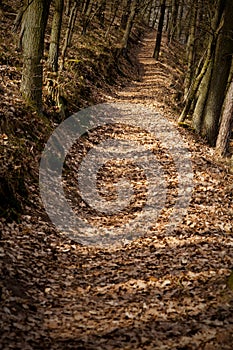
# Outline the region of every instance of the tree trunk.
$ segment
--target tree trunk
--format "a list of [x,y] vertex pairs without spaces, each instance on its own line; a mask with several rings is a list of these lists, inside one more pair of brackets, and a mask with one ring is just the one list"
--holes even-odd
[[[84,14],[82,14],[83,23],[82,30],[82,35],[86,35],[87,29],[92,20],[97,13],[99,8],[98,2],[97,4],[96,4],[94,0],[90,0],[92,1],[88,1],[89,5],[86,9]],[[95,6],[97,5],[97,7]]]
[[128,46],[128,42],[131,31],[133,24],[134,19],[135,17],[137,5],[138,0],[132,0],[130,12],[127,23],[126,27],[122,40],[121,49],[123,49],[123,51],[126,51]]
[[159,8],[156,8],[156,0],[155,2],[153,12],[152,23],[151,27],[154,28],[155,28],[156,22],[157,24],[157,19],[159,15],[159,10],[160,12]]
[[55,10],[53,18],[51,34],[49,51],[48,62],[49,67],[52,71],[56,72],[58,71],[58,67],[59,47],[60,37],[62,21],[63,10],[64,4],[64,0],[55,0]]
[[[171,13],[171,9],[169,5],[168,8],[166,12],[165,23],[165,30],[167,34],[167,40],[170,36],[170,23]],[[157,12],[161,12],[161,7],[160,5],[160,10]]]
[[68,16],[69,16],[70,12],[71,4],[71,0],[66,0],[65,5],[65,15]]
[[[172,10],[170,22],[169,27],[170,27],[168,31],[169,35],[168,36],[168,42],[171,42],[175,37],[176,32],[177,28],[178,13],[179,5],[178,0],[172,0]],[[195,5],[194,6],[195,8]]]
[[233,93],[233,80],[232,80],[228,89],[227,94],[225,100],[221,121],[219,132],[216,144],[216,153],[222,156],[223,157],[227,155],[229,144],[230,136],[232,131],[233,125],[233,97],[232,99]]
[[[181,123],[185,120],[187,116],[190,111],[190,108],[196,96],[198,90],[200,86],[202,80],[208,70],[209,64],[209,60],[211,56],[211,49],[207,51],[207,56],[199,74],[193,79],[192,84],[189,89],[187,96],[185,98],[185,105],[179,118],[178,122]],[[204,96],[203,95],[200,91],[199,94],[200,95]]]
[[233,50],[233,42],[232,38],[233,26],[232,16],[233,10],[233,4],[232,0],[225,0],[224,3],[224,9],[223,14],[221,20],[221,28],[218,36],[216,48],[214,57],[213,70],[211,77],[210,87],[208,93],[208,95],[205,107],[203,124],[202,129],[202,133],[203,137],[206,137],[210,145],[214,146],[218,135],[219,127],[219,122],[221,114],[222,106],[224,101],[228,79],[231,67],[231,63]]
[[157,34],[156,43],[153,55],[153,58],[155,58],[155,60],[158,60],[159,56],[161,43],[162,37],[163,26],[165,13],[166,7],[166,0],[162,0],[160,16],[158,28]]
[[195,45],[196,19],[197,21],[197,6],[195,3],[192,9],[189,34],[187,45],[186,47],[187,65],[187,72],[185,76],[184,87],[184,95],[186,96],[190,87],[193,73],[194,51]]
[[[184,121],[190,111],[190,108],[197,94],[199,101],[199,105],[198,110],[204,110],[205,104],[207,97],[207,93],[205,89],[207,85],[207,77],[211,77],[208,69],[210,64],[212,65],[214,58],[215,51],[216,47],[216,43],[219,32],[221,28],[220,24],[223,10],[223,2],[226,0],[218,0],[218,3],[216,7],[215,14],[211,24],[214,33],[210,36],[207,49],[207,53],[202,67],[199,72],[199,64],[198,69],[195,75],[192,80],[191,86],[190,86],[186,96],[185,97],[185,105],[183,110],[180,116],[178,121],[179,123]],[[206,80],[202,85],[201,83],[202,79]],[[201,107],[200,105],[200,101],[203,101]],[[195,116],[198,118],[202,118],[202,116]],[[203,92],[202,87],[205,87]],[[205,73],[207,76],[205,77]],[[202,57],[201,60],[202,62]]]
[[177,39],[180,40],[181,40],[182,35],[183,21],[184,21],[183,16],[184,4],[184,0],[181,0],[179,6],[178,14],[177,31]]
[[33,0],[28,7],[25,13],[24,13],[22,26],[23,26],[22,46],[23,52],[23,63],[21,87],[21,93],[28,104],[33,105],[40,113],[42,110],[42,96],[43,72],[42,61],[44,46],[44,37],[47,21],[50,3],[48,0]]
[[197,102],[196,102],[192,118],[192,123],[194,128],[197,133],[201,133],[202,126],[203,120],[204,115],[203,114],[205,106],[206,101],[206,97],[208,93],[211,78],[213,63],[211,60],[210,62],[206,61],[207,66],[208,64],[207,69],[198,89],[199,90],[199,94],[197,97]]
[[105,34],[106,39],[108,37],[115,20],[117,15],[117,13],[119,6],[119,2],[118,0],[114,0],[112,8],[112,12],[113,12],[111,15],[110,22],[107,30]]
[[87,11],[89,7],[91,0],[86,0],[83,5],[82,12],[82,14],[86,14]]
[[75,2],[72,7],[71,12],[70,10],[70,15],[66,32],[65,37],[65,38],[62,50],[62,56],[61,54],[62,60],[62,64],[61,69],[63,69],[67,50],[69,46],[71,41],[72,33],[76,18],[77,14],[78,6],[77,8],[77,3]]
[[151,0],[151,1],[147,7],[145,11],[145,20],[148,26],[151,27],[151,21],[153,12],[153,8],[154,0]]
[[132,0],[126,0],[125,5],[123,9],[123,13],[122,15],[120,27],[122,30],[126,30],[126,28],[130,12],[130,9]]

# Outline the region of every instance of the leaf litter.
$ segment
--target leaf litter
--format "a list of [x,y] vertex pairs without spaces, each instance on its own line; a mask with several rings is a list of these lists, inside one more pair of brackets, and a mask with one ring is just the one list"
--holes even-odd
[[[28,207],[21,223],[1,221],[1,248],[0,253],[2,265],[1,294],[1,344],[3,349],[131,349],[178,349],[232,349],[233,337],[233,307],[232,292],[227,286],[227,279],[232,268],[233,255],[232,244],[232,177],[227,168],[214,159],[212,150],[197,136],[179,127],[179,131],[191,150],[195,185],[187,215],[173,233],[168,235],[164,229],[175,197],[177,180],[171,159],[150,136],[125,128],[121,137],[140,138],[158,152],[161,162],[167,162],[168,198],[164,210],[148,235],[116,247],[103,248],[82,246],[64,236],[58,234],[45,213],[39,198],[35,196],[35,209]],[[177,109],[174,90],[172,82],[181,83],[182,67],[170,68],[168,56],[168,50],[164,44],[161,61],[156,62],[150,58],[156,33],[150,31],[142,43],[137,56],[141,65],[142,78],[110,96],[105,100],[141,103],[160,111],[175,125]],[[115,194],[110,185],[125,172],[131,179],[137,192],[134,201],[128,209],[128,214],[121,217],[122,222],[127,221],[144,205],[146,190],[146,180],[133,164],[124,164],[119,167],[110,162],[100,175],[99,186],[105,199],[114,199]],[[99,225],[115,225],[120,216],[107,218],[81,206],[80,196],[72,197],[74,209],[89,216],[89,220]],[[99,137],[95,133],[79,143],[78,153],[81,158]],[[63,178],[67,196],[73,193],[72,176],[65,172]],[[106,134],[119,134],[119,128],[110,131],[105,129]],[[71,152],[67,160],[75,168]],[[110,177],[103,175],[110,170]],[[31,190],[37,192],[32,184]],[[137,211],[133,211],[136,202]]]

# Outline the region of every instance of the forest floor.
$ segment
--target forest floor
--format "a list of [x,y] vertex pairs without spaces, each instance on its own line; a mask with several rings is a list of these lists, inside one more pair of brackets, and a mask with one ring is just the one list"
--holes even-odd
[[[194,177],[194,187],[187,214],[183,220],[170,235],[164,228],[172,201],[174,186],[176,179],[165,152],[159,152],[161,163],[168,166],[166,173],[171,188],[165,208],[158,221],[146,236],[121,245],[108,247],[87,247],[59,234],[49,220],[38,197],[34,199],[38,209],[28,207],[21,223],[1,223],[2,245],[0,252],[3,263],[3,279],[0,316],[2,349],[85,349],[102,350],[125,349],[166,350],[174,349],[193,350],[232,349],[233,337],[233,295],[226,282],[232,267],[233,252],[232,229],[232,176],[225,167],[214,159],[212,150],[192,132],[176,125],[179,99],[177,87],[181,84],[182,67],[179,63],[179,47],[168,47],[164,41],[160,61],[156,62],[151,58],[156,32],[150,31],[139,45],[137,53],[140,70],[140,79],[133,81],[122,89],[115,88],[113,93],[105,96],[105,102],[135,104],[135,112],[138,104],[154,109],[169,120],[179,132],[191,151]],[[129,136],[132,140],[139,138],[153,146],[154,138],[126,127],[122,129],[107,130],[107,133]],[[83,140],[83,150],[87,143],[94,144],[97,136],[93,134],[87,139]],[[65,179],[69,186],[69,173]]]

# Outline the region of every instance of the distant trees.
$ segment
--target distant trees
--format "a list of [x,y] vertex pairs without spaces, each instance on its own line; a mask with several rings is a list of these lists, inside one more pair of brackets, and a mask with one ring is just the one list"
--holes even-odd
[[[115,22],[115,30],[118,30],[119,42],[114,44],[118,47],[118,54],[127,50],[130,35],[139,11],[145,8],[150,1],[146,0],[142,1],[136,0],[123,0],[119,1],[113,0],[84,0],[80,1],[76,0],[34,0],[30,1],[24,0],[23,7],[21,7],[15,22],[15,31],[21,24],[20,43],[23,53],[23,62],[21,91],[26,102],[33,106],[40,112],[42,111],[43,62],[43,56],[45,37],[45,33],[48,17],[50,14],[51,22],[51,29],[49,47],[47,55],[47,66],[51,71],[59,73],[64,67],[67,51],[71,43],[72,37],[78,17],[78,28],[80,28],[79,35],[87,35],[89,29],[94,19],[99,21],[104,31],[107,38],[110,34]],[[63,45],[60,51],[62,41]],[[60,33],[64,33],[62,37]],[[66,30],[63,30],[65,25]]]
[[[232,19],[233,11],[233,2],[229,0],[206,1],[203,10],[203,2],[198,1],[192,9],[190,20],[190,26],[187,44],[187,70],[184,87],[185,94],[184,96],[185,100],[184,108],[178,122],[183,122],[190,114],[192,117],[192,122],[194,129],[206,139],[210,145],[215,146],[219,135],[218,148],[220,153],[225,155],[227,142],[224,144],[222,137],[219,136],[220,130],[222,135],[229,138],[232,126],[230,122],[225,123],[227,111],[231,111],[229,107],[226,111],[225,105],[229,105],[229,100],[226,98],[231,72],[233,49],[233,23]],[[225,131],[221,132],[223,127],[219,125],[224,125]],[[200,22],[205,20],[205,24]],[[224,106],[224,100],[227,101]]]
[[199,0],[195,1],[189,0],[185,1],[181,0],[158,0],[151,4],[151,8],[160,8],[159,14],[157,21],[149,20],[157,28],[157,38],[153,57],[158,61],[162,34],[166,34],[168,46],[172,41],[177,40],[184,44],[186,49],[186,73],[184,79],[183,91],[184,95],[184,107],[179,119],[179,123],[184,122],[187,117],[191,117],[194,129],[206,139],[210,145],[215,146],[217,141],[218,153],[226,154],[228,142],[225,138],[229,140],[232,129],[230,99],[229,95],[232,91],[229,86],[232,79],[233,33],[233,0]]
[[216,142],[219,130],[220,119],[227,88],[227,84],[229,76],[231,65],[233,50],[233,23],[232,19],[233,9],[233,4],[232,0],[223,1],[219,0],[219,7],[217,23],[218,25],[215,32],[213,34],[215,43],[211,41],[212,49],[210,59],[207,65],[207,68],[202,80],[203,84],[199,86],[197,93],[200,95],[201,101],[198,110],[194,111],[195,115],[199,122],[200,123],[194,124],[197,131],[201,133],[203,137],[205,137],[212,146],[214,146]]
[[[49,13],[51,29],[47,65],[51,71],[58,72],[64,68],[67,55],[74,31],[78,29],[80,35],[84,36],[91,32],[93,20],[98,21],[106,39],[113,43],[111,34],[118,38],[114,43],[113,52],[119,55],[127,51],[130,35],[135,22],[141,20],[158,30],[153,57],[157,60],[159,56],[162,34],[166,34],[168,46],[175,40],[186,46],[186,53],[185,62],[187,66],[184,82],[184,107],[178,122],[183,122],[187,117],[191,117],[194,129],[204,137],[211,145],[215,146],[221,128],[231,128],[231,123],[225,123],[227,110],[224,106],[229,105],[226,95],[230,85],[232,70],[233,40],[233,0],[186,0],[96,0],[38,0],[28,1],[24,0],[24,8],[20,10],[16,20],[16,28],[21,22],[21,41],[23,53],[23,65],[21,91],[26,101],[34,106],[40,111],[42,107],[43,63],[44,38],[47,20]],[[222,142],[218,141],[218,148],[224,146]],[[221,134],[230,135],[231,130]]]
[[[175,38],[178,26],[178,16],[179,4],[179,0],[172,0],[169,7],[170,11],[170,16],[168,26],[168,34],[167,32],[169,42]],[[194,5],[195,7],[195,4]]]
[[128,45],[128,42],[131,31],[133,24],[134,19],[136,14],[137,7],[139,0],[132,0],[130,3],[130,11],[129,11],[127,20],[126,25],[124,32],[123,38],[122,39],[121,48],[124,50],[126,50]]
[[69,10],[67,10],[67,16],[69,17],[67,26],[65,34],[64,42],[61,55],[62,63],[62,70],[64,67],[64,63],[66,55],[67,50],[70,45],[73,31],[74,30],[75,22],[77,17],[78,7],[78,3],[75,1],[72,6],[71,8],[69,5]]

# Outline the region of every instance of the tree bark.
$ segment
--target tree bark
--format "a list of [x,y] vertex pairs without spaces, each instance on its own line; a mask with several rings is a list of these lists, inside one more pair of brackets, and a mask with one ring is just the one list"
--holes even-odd
[[227,94],[225,100],[221,121],[219,132],[216,144],[216,153],[223,157],[227,155],[229,144],[230,136],[232,131],[233,125],[233,80],[232,80],[228,89]]
[[197,133],[201,133],[204,115],[203,114],[205,106],[206,98],[209,88],[211,78],[213,63],[212,61],[208,61],[210,62],[206,62],[207,66],[207,69],[198,89],[199,91],[199,95],[197,96],[197,100],[195,106],[192,118],[192,123],[194,128]]
[[133,24],[134,19],[135,17],[138,0],[132,0],[130,11],[130,12],[127,23],[122,40],[121,49],[124,51],[126,51],[128,46],[128,42],[131,31]]
[[182,35],[183,21],[184,21],[183,16],[184,4],[184,0],[181,0],[179,6],[178,14],[177,29],[177,39],[180,40]]
[[156,8],[156,0],[154,6],[153,11],[154,9],[153,14],[152,23],[151,27],[154,28],[155,28],[156,22],[157,24],[157,19],[159,15],[160,10],[158,9],[160,8]]
[[170,21],[168,33],[168,42],[171,42],[175,37],[177,29],[177,25],[178,15],[179,4],[178,0],[172,0],[172,9]]
[[83,5],[82,12],[82,14],[86,14],[90,4],[91,0],[86,0]]
[[58,64],[59,50],[59,46],[61,30],[63,12],[64,4],[64,0],[55,0],[55,10],[53,18],[51,34],[48,61],[49,68],[53,71],[56,72],[58,71]]
[[[208,91],[202,89],[202,87],[207,87],[207,77],[211,78],[211,75],[209,75],[209,65],[214,63],[213,62],[216,48],[216,44],[219,33],[221,29],[221,21],[223,9],[223,3],[227,0],[218,0],[218,4],[216,5],[215,14],[211,25],[213,32],[209,38],[207,46],[207,53],[203,65],[200,69],[198,64],[198,69],[192,80],[191,86],[190,86],[188,91],[185,97],[185,105],[183,110],[180,116],[178,121],[179,123],[184,121],[190,111],[190,108],[197,95],[199,101],[199,106],[198,110],[201,111],[201,109],[204,111]],[[202,85],[201,83],[203,78],[205,81]],[[203,120],[202,116],[198,116],[198,118]],[[200,106],[201,100],[202,102],[202,106]],[[207,74],[207,76],[204,75]]]
[[132,0],[125,0],[125,5],[123,9],[123,13],[122,15],[120,27],[122,30],[126,30],[126,28],[130,12],[130,9]]
[[33,0],[28,7],[25,13],[24,13],[22,26],[23,26],[22,44],[23,54],[23,63],[21,87],[21,93],[28,104],[33,105],[40,113],[42,110],[42,96],[43,72],[42,61],[44,46],[44,37],[47,21],[50,3],[50,0]]
[[[82,21],[83,25],[82,26],[82,35],[86,35],[87,29],[91,21],[91,20],[98,11],[98,3],[96,4],[97,3],[93,0],[88,0],[86,3],[84,10],[82,14]],[[95,8],[94,16],[92,13]],[[97,4],[97,9],[96,7]]]
[[213,69],[211,77],[210,87],[209,89],[205,107],[203,124],[202,129],[202,133],[203,137],[207,138],[210,145],[214,146],[218,135],[219,127],[219,122],[221,114],[222,106],[224,101],[228,79],[231,67],[232,54],[233,50],[233,42],[232,38],[233,26],[232,16],[233,10],[233,4],[232,0],[225,0],[224,3],[224,9],[221,21],[222,22],[221,29],[218,36],[216,48],[214,58]]
[[184,87],[184,95],[186,96],[190,87],[192,79],[193,71],[194,54],[195,42],[196,23],[197,17],[197,13],[198,7],[197,9],[197,4],[194,4],[193,9],[192,7],[189,35],[187,44],[186,48],[187,64],[187,72],[185,76]]
[[159,56],[161,43],[162,37],[163,26],[165,13],[166,7],[166,0],[162,0],[160,16],[158,27],[156,42],[155,49],[154,48],[153,58],[155,58],[155,60],[158,60]]
[[195,98],[200,85],[203,78],[208,70],[209,64],[209,60],[211,56],[211,48],[210,48],[207,53],[207,56],[199,74],[193,80],[186,97],[185,98],[185,105],[179,118],[178,122],[181,123],[185,120],[187,116],[190,111],[190,108]]
[[117,15],[117,13],[119,6],[119,2],[118,0],[114,0],[112,5],[112,9],[111,13],[110,22],[107,30],[106,31],[105,35],[106,39],[108,37],[115,20]]
[[75,2],[72,7],[71,12],[70,10],[70,15],[66,32],[65,37],[65,38],[62,50],[61,59],[62,57],[62,62],[61,69],[63,69],[67,50],[69,46],[71,41],[72,33],[74,26],[77,14],[78,7],[77,6],[77,2]]
[[151,22],[153,11],[154,0],[150,0],[152,1],[147,6],[145,10],[145,20],[148,26],[151,27]]
[[66,0],[65,5],[65,15],[68,16],[69,16],[70,12],[71,4],[71,0]]

